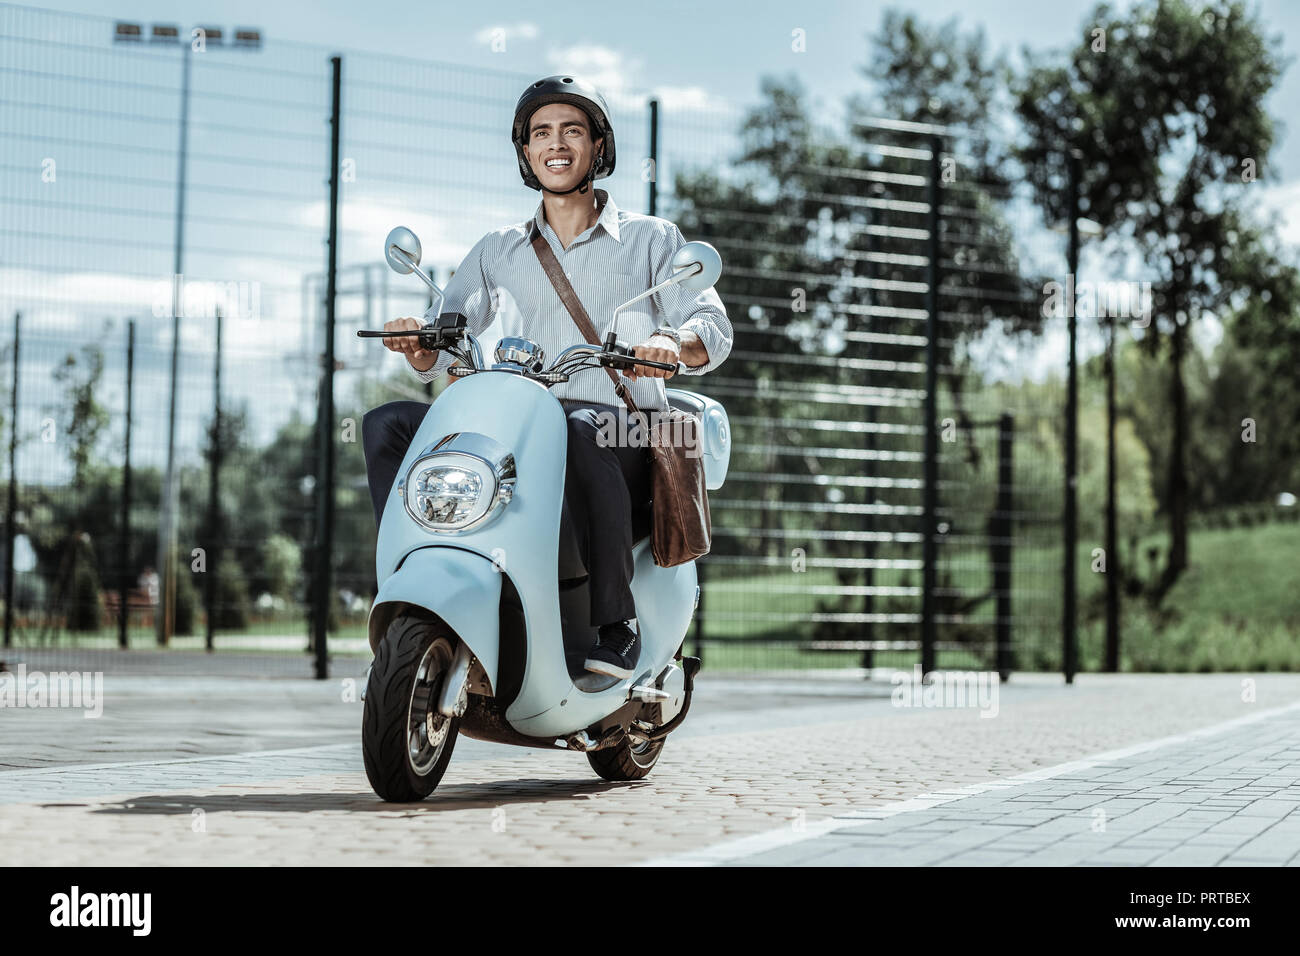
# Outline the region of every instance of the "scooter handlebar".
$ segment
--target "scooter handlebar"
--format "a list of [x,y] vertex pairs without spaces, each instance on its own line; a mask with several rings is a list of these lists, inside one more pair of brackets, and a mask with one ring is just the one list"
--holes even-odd
[[[358,330],[355,334],[360,338],[380,338],[418,336],[421,348],[431,351],[454,347],[459,343],[464,326],[454,320],[428,324],[420,329],[395,331],[377,330]],[[640,358],[631,353],[630,349],[620,343],[607,340],[604,350],[586,353],[591,357],[596,358],[600,365],[615,368],[626,368],[632,366],[639,366],[680,373],[685,366],[681,363],[666,363]]]

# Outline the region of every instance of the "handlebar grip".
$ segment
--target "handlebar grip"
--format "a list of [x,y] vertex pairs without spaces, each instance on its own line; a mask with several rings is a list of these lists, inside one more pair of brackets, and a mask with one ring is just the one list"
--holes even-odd
[[675,372],[679,370],[681,363],[666,363],[648,360],[644,360],[632,358],[631,363],[664,370],[673,371]]

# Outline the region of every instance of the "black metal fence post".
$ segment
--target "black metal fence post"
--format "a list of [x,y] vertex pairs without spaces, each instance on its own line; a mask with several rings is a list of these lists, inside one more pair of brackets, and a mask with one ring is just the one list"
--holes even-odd
[[315,656],[315,678],[324,679],[328,676],[327,636],[329,623],[334,507],[334,415],[333,388],[335,368],[335,316],[336,298],[340,156],[341,90],[341,56],[335,56],[330,59],[332,70],[331,157],[329,184],[329,229],[323,365],[321,372],[317,429],[319,446],[317,486],[317,516],[314,584],[313,641]]
[[659,105],[657,99],[651,99],[649,103],[650,118],[649,141],[650,177],[648,185],[648,215],[653,216],[657,215],[658,141],[658,109]]
[[993,584],[996,604],[995,653],[1000,679],[1005,682],[1014,668],[1013,635],[1013,607],[1012,603],[1014,519],[1013,474],[1014,425],[1012,414],[1003,412],[998,418],[998,470],[996,502],[992,532]]
[[935,592],[937,575],[936,524],[938,465],[937,404],[937,379],[941,266],[940,262],[941,138],[933,135],[930,139],[930,158],[928,200],[928,250],[925,395],[924,408],[924,481],[922,519],[922,563],[921,672],[926,675],[935,669]]
[[4,647],[11,647],[14,621],[14,552],[16,509],[16,455],[18,424],[18,403],[21,312],[16,312],[14,318],[13,365],[10,413],[9,474],[6,513],[6,552],[4,590],[5,599],[4,620]]
[[221,364],[223,319],[220,309],[216,309],[216,337],[214,362],[213,435],[211,448],[208,514],[208,525],[205,590],[206,618],[205,648],[209,652],[214,651],[215,623],[218,596],[216,579],[219,572],[220,507],[219,502],[219,486],[222,450],[221,389]]
[[1118,320],[1112,315],[1109,322],[1105,364],[1107,397],[1107,497],[1105,526],[1106,606],[1105,670],[1113,673],[1119,670],[1120,648],[1120,577],[1122,568],[1117,539],[1117,511],[1115,423],[1116,419],[1115,341]]
[[1065,546],[1063,580],[1063,674],[1067,684],[1072,684],[1077,668],[1076,592],[1077,513],[1077,354],[1076,350],[1077,324],[1074,305],[1074,291],[1076,287],[1079,251],[1079,158],[1076,151],[1071,150],[1068,156],[1069,221],[1068,270],[1068,285],[1071,299],[1067,304],[1068,344],[1068,373],[1066,409],[1065,488],[1064,516]]
[[130,319],[127,327],[125,443],[123,469],[121,509],[121,535],[119,593],[119,647],[126,650],[129,646],[128,634],[131,556],[130,511],[132,502],[131,467],[135,330],[135,320]]

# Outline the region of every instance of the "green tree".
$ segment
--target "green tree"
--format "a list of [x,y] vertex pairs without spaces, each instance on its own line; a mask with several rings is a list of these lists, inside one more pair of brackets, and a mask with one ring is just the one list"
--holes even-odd
[[276,532],[267,539],[263,547],[263,567],[267,585],[267,592],[276,597],[293,599],[301,590],[302,558],[301,548],[297,542],[281,532]]
[[66,388],[67,398],[62,404],[62,432],[77,486],[82,488],[86,484],[92,469],[97,463],[95,456],[100,439],[109,422],[109,414],[97,397],[104,366],[103,351],[96,347],[85,347],[80,360],[75,353],[67,353],[62,365],[55,370],[54,380]]
[[98,458],[100,441],[110,418],[97,396],[104,367],[103,351],[89,346],[79,354],[69,352],[52,377],[66,392],[56,414],[56,441],[65,449],[72,472],[71,484],[43,490],[54,516],[45,534],[33,534],[33,543],[47,576],[54,578],[54,593],[61,602],[69,629],[92,632],[101,626],[100,567],[104,566],[97,551],[109,541],[113,526],[112,509],[105,505],[111,484],[104,464]]
[[[1281,491],[1300,493],[1300,432],[1294,424],[1300,417],[1300,309],[1300,275],[1293,252],[1288,252],[1263,230],[1251,230],[1237,236],[1232,268],[1239,270],[1252,294],[1238,294],[1216,357],[1212,395],[1207,403],[1210,432],[1231,438],[1225,442],[1227,465],[1215,493],[1215,500],[1236,503],[1272,498]],[[1256,442],[1240,442],[1244,419],[1256,421]]]
[[1149,348],[1167,353],[1171,427],[1163,501],[1169,520],[1169,555],[1153,596],[1159,601],[1187,567],[1189,410],[1184,375],[1192,324],[1206,312],[1222,314],[1237,298],[1259,288],[1265,278],[1236,252],[1239,241],[1258,230],[1244,211],[1247,172],[1266,173],[1275,129],[1263,105],[1281,70],[1277,39],[1266,38],[1262,22],[1240,2],[1218,2],[1196,7],[1181,0],[1142,0],[1119,14],[1103,3],[1084,19],[1088,39],[1061,56],[1033,58],[1017,90],[1017,109],[1028,135],[1020,153],[1047,219],[1055,223],[1067,218],[1066,164],[1071,149],[1080,153],[1082,214],[1101,223],[1111,238],[1124,241],[1152,272],[1156,317],[1143,340]]

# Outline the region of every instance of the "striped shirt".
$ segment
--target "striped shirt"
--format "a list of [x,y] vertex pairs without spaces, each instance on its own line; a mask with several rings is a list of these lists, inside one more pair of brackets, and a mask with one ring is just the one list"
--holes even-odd
[[[464,313],[476,338],[494,321],[500,322],[500,335],[525,337],[542,347],[547,367],[566,347],[586,342],[542,268],[530,241],[534,222],[551,247],[602,340],[609,328],[616,307],[672,275],[671,258],[686,241],[678,227],[665,219],[621,211],[604,190],[595,189],[596,199],[604,204],[595,225],[583,232],[565,249],[546,220],[541,202],[532,219],[488,233],[471,249],[446,286],[443,311]],[[700,375],[720,365],[732,350],[733,330],[722,302],[713,287],[698,293],[673,284],[618,314],[617,337],[629,345],[642,344],[660,325],[698,334],[707,353],[707,364],[686,368],[681,375]],[[569,381],[550,388],[558,398],[621,405],[608,375],[601,368],[576,371]],[[640,377],[634,382],[626,382],[631,398],[640,408],[666,408],[665,379]],[[432,381],[449,366],[453,358],[444,351],[429,371],[412,370],[422,381]],[[485,352],[484,361],[490,366],[495,359]]]

